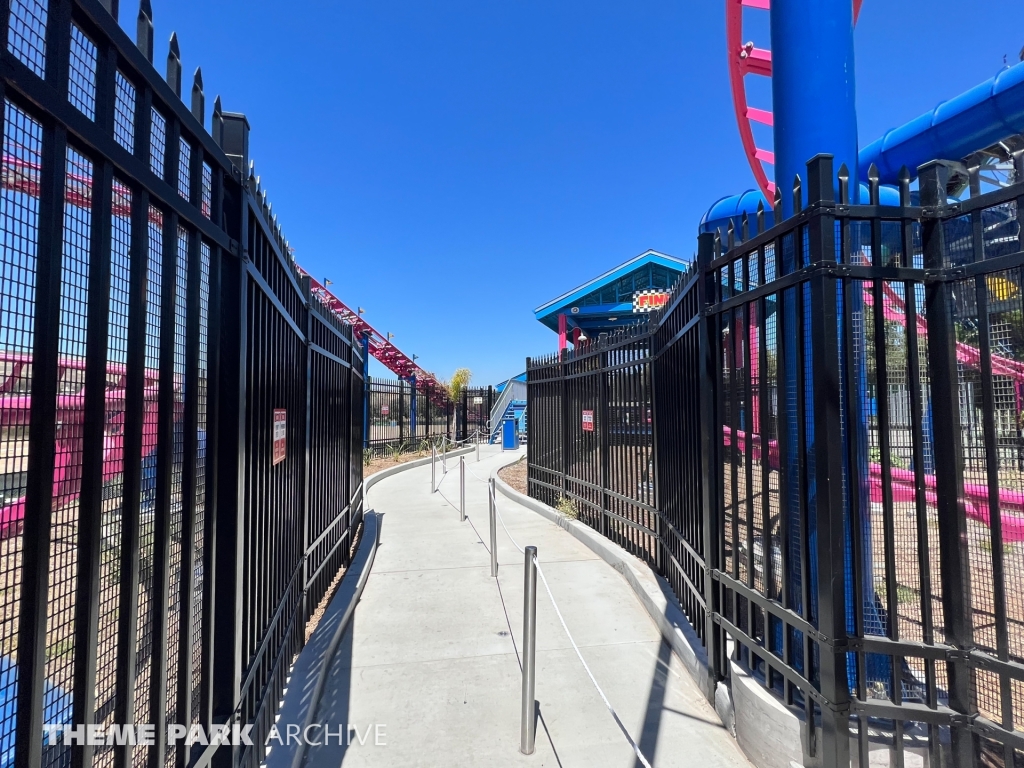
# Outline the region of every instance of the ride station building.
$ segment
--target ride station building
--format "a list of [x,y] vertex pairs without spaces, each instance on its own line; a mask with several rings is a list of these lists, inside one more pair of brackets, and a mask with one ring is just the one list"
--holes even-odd
[[652,310],[663,306],[667,301],[672,286],[689,266],[688,262],[654,250],[648,250],[634,258],[558,297],[535,309],[536,319],[559,334],[559,351],[566,349],[570,340],[575,348],[580,341],[636,323]]

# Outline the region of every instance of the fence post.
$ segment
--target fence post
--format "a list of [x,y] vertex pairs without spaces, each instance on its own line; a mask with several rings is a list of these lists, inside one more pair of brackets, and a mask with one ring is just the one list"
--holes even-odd
[[535,746],[536,716],[535,683],[536,629],[537,548],[533,546],[526,546],[524,556],[524,607],[523,630],[523,667],[521,713],[521,753],[528,755],[533,754]]
[[489,519],[490,564],[491,570],[491,576],[497,578],[498,566],[496,547],[497,536],[496,531],[496,513],[495,480],[491,476],[488,483]]
[[370,334],[367,330],[361,334],[361,341],[362,351],[364,400],[363,415],[363,446],[364,450],[369,449],[369,424],[370,402],[371,380],[368,372],[369,368],[369,344]]
[[405,383],[403,378],[399,377],[398,380],[398,441],[399,445],[403,441],[403,437],[405,417]]
[[417,430],[417,381],[414,373],[410,378],[411,391],[410,420],[410,439],[415,442]]
[[609,438],[610,426],[608,420],[608,404],[609,400],[608,385],[608,356],[606,351],[601,351],[599,355],[599,406],[600,420],[597,426],[600,442],[601,470],[601,519],[600,530],[603,536],[609,536],[609,523],[608,519],[609,503],[608,495],[609,479],[609,455],[610,443]]
[[[530,374],[532,359],[528,356],[525,361],[526,383],[526,391],[527,413],[529,413],[532,400],[532,389],[530,385]],[[488,444],[490,444],[494,429],[490,415],[493,413],[493,387],[489,387],[489,393],[488,397],[489,401],[487,428],[487,436]],[[531,442],[528,438],[527,442],[526,463],[527,469],[526,492],[531,497],[530,478],[531,457],[533,453],[531,446]]]
[[[248,395],[246,361],[248,342],[248,228],[245,224],[249,193],[243,179],[247,171],[249,125],[244,115],[224,113],[224,151],[243,176],[240,195],[224,205],[227,228],[236,227],[240,237],[237,257],[226,251],[222,251],[219,298],[218,382],[211,388],[218,396],[217,454],[213,457],[217,473],[214,567],[215,612],[212,617],[213,655],[210,666],[212,673],[212,719],[214,723],[230,723],[240,694],[243,659],[242,634],[243,567],[245,475],[245,420]],[[221,748],[215,753],[212,766],[233,766],[237,750]]]
[[[22,562],[22,588],[19,607],[17,718],[14,745],[16,766],[42,765],[41,749],[47,648],[47,625],[51,532],[59,370],[60,321],[67,137],[64,127],[57,123],[43,129],[39,198],[38,240],[32,344],[32,372],[28,462],[25,497]],[[50,3],[47,43],[46,79],[66,100],[71,19],[70,2]]]
[[[963,465],[958,370],[955,346],[956,331],[952,314],[952,283],[936,280],[926,283],[925,290],[934,431],[936,482],[944,624],[947,641],[960,651],[968,651],[974,647],[966,517],[959,503],[963,493]],[[943,220],[940,216],[947,199],[948,168],[940,162],[931,162],[919,168],[921,204],[925,209],[922,224],[924,268],[942,272],[950,267],[944,240]],[[974,765],[975,740],[967,726],[967,719],[977,714],[977,702],[973,694],[972,673],[964,652],[947,661],[949,681],[949,707],[961,715],[950,728],[954,765],[964,768]]]
[[460,460],[459,464],[460,470],[460,522],[465,522],[466,518],[465,497],[465,456],[460,456]]
[[568,381],[566,377],[567,350],[563,349],[559,353],[559,376],[561,384],[561,431],[562,495],[566,495],[568,491],[569,459],[569,414]]
[[457,432],[456,430],[457,439],[466,439],[468,436],[468,389],[464,388],[461,394],[461,403],[462,425],[461,433],[458,429],[458,417],[456,420]]
[[716,385],[717,347],[716,316],[707,314],[706,310],[715,303],[714,273],[708,268],[715,256],[715,236],[710,233],[699,234],[697,261],[701,276],[698,280],[698,311],[701,316],[698,335],[699,353],[699,369],[696,377],[699,384],[700,431],[701,451],[700,461],[702,522],[704,569],[704,597],[706,606],[704,636],[708,662],[708,688],[704,693],[710,702],[714,703],[717,684],[724,674],[720,635],[714,620],[720,611],[719,593],[712,575],[721,565],[718,559],[719,519],[717,478],[719,457],[720,428],[716,421]]
[[[840,364],[837,278],[826,269],[836,263],[834,215],[828,209],[815,214],[808,224],[810,263],[820,265],[811,280],[811,333],[814,403],[813,424],[815,465],[814,480],[817,547],[808,556],[817,558],[817,591],[819,642],[819,676],[821,693],[827,702],[821,706],[822,730],[821,760],[824,768],[845,768],[850,764],[849,741],[849,695],[846,664],[845,535],[843,520],[843,456],[832,436],[842,434],[842,406],[840,390]],[[808,200],[809,204],[834,202],[833,156],[819,154],[808,163]]]

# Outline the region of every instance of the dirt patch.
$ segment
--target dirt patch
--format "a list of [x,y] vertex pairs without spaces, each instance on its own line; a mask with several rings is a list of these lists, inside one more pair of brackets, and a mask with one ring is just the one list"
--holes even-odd
[[364,477],[368,477],[372,474],[385,469],[403,464],[420,459],[429,457],[430,453],[429,449],[425,451],[412,451],[398,455],[386,455],[374,456],[368,463],[364,463]]
[[[305,632],[305,641],[308,643],[313,633],[322,619],[327,607],[336,593],[343,577],[347,571],[347,566],[341,566],[306,625]],[[355,531],[349,553],[350,562],[362,539],[364,524],[361,520]]]
[[524,457],[516,462],[499,470],[498,474],[500,478],[515,490],[523,494],[527,494],[527,464]]

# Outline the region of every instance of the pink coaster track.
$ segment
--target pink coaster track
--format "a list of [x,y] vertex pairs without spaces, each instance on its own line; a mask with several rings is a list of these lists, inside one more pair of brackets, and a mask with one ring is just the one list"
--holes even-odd
[[[1000,511],[1003,539],[1007,542],[1024,541],[1024,492],[1000,488],[996,504]],[[991,525],[991,509],[989,489],[987,485],[965,482],[963,504],[967,517]],[[898,502],[914,502],[917,497],[915,472],[909,470],[890,468],[892,499]],[[889,284],[883,283],[883,289],[886,300],[883,305],[883,317],[906,327],[906,304]],[[1009,377],[1018,384],[1024,383],[1024,363],[994,354],[990,356],[993,374]],[[883,503],[882,466],[872,461],[869,465],[869,482],[871,503]],[[975,369],[981,368],[981,350],[959,341],[956,346],[958,362]],[[924,496],[927,504],[936,505],[936,479],[934,475],[924,474]],[[751,373],[754,378],[758,377],[757,362],[759,358],[756,332],[750,332]],[[768,442],[768,464],[771,469],[780,469],[779,446],[776,440]],[[762,443],[760,434],[755,433],[748,436],[754,460],[760,460],[762,455]],[[735,449],[746,455],[748,435],[738,429],[735,433]],[[723,445],[732,447],[734,443],[732,428],[723,425]],[[916,323],[919,338],[925,338],[927,334],[926,322],[917,314]],[[760,424],[760,406],[755,395],[752,407],[754,425]],[[864,289],[865,306],[874,306],[874,296],[870,290]]]
[[[80,491],[84,420],[84,360],[58,360],[58,394],[53,489],[53,508],[58,509],[75,501]],[[427,392],[434,404],[443,408],[447,401],[444,387],[433,375],[421,368],[316,280],[310,277],[313,295],[344,322],[352,326],[355,340],[367,335],[370,353],[390,370],[403,378],[416,377],[417,387]],[[25,427],[29,423],[31,404],[29,390],[31,354],[0,351],[0,427]],[[106,406],[107,420],[104,431],[103,482],[107,485],[123,472],[123,447],[125,372],[123,365],[111,364],[107,370]],[[17,155],[25,149],[7,140],[3,157],[0,184],[3,189],[38,198],[40,190],[40,165]],[[157,371],[147,371],[145,377],[142,457],[148,457],[156,448],[159,378]],[[23,527],[26,500],[22,497],[0,508],[0,540],[18,535]],[[65,200],[70,206],[92,207],[93,191],[91,179],[68,172],[65,185]],[[7,443],[7,455],[1,457],[4,475],[20,474],[28,471],[28,456],[10,448],[17,440]],[[130,196],[127,189],[115,180],[113,189],[112,216],[125,218],[131,214]],[[175,396],[175,423],[181,418],[183,403]],[[150,221],[162,225],[161,215],[151,208]],[[209,205],[203,201],[203,213],[209,217]],[[175,382],[175,390],[180,393],[180,382]]]
[[[772,110],[753,107],[748,104],[745,82],[745,76],[750,75],[772,78],[772,55],[769,49],[756,47],[751,41],[744,41],[743,26],[744,9],[770,11],[770,0],[726,0],[726,39],[733,104],[743,148],[759,188],[770,203],[775,198],[775,185],[766,167],[775,163],[774,151],[757,147],[753,133],[753,124],[757,123],[769,127],[774,127],[774,116]],[[854,21],[858,19],[863,0],[854,0]]]

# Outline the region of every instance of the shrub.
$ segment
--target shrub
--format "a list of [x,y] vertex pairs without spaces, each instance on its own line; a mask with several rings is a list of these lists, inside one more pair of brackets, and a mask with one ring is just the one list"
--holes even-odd
[[574,520],[578,519],[578,511],[575,502],[568,497],[563,495],[559,500],[556,507],[557,511],[566,517]]

